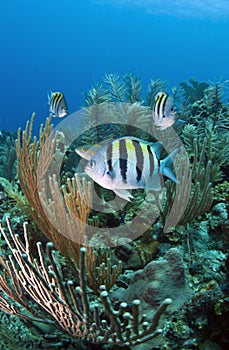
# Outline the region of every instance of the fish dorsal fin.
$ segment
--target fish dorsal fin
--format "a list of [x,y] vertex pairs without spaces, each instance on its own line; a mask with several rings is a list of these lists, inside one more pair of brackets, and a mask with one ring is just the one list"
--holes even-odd
[[160,159],[160,155],[162,146],[162,143],[160,142],[154,142],[156,143],[151,143],[150,146],[153,151],[155,154],[157,159]]

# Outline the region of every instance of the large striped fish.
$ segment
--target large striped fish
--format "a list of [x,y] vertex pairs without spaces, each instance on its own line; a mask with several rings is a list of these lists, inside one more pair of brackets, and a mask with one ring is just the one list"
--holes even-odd
[[162,187],[162,175],[164,175],[176,183],[179,183],[171,168],[173,159],[177,153],[178,149],[175,150],[163,160],[160,160],[160,152],[162,145],[160,142],[150,143],[138,138],[127,136],[109,142],[101,147],[91,158],[85,166],[85,172],[97,183],[103,187],[112,190],[120,197],[128,201],[133,197],[128,190],[133,189],[142,188],[160,191]]
[[155,102],[153,112],[153,117],[155,126],[160,130],[163,130],[167,128],[172,126],[176,121],[177,117],[177,114],[175,110],[174,111],[174,106],[173,99],[163,92],[159,92],[156,96],[155,98]]

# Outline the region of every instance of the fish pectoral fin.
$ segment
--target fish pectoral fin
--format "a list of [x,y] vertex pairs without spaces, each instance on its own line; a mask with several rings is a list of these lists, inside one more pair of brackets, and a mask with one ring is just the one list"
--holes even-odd
[[114,190],[113,190],[116,195],[128,201],[131,201],[132,198],[134,198],[129,191],[122,189],[116,189]]

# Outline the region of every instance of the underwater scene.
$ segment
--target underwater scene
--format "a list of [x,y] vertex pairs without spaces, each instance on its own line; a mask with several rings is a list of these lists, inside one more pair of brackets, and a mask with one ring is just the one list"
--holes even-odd
[[2,0],[0,26],[2,46],[0,58],[1,84],[0,141],[0,349],[11,350],[35,349],[39,350],[225,350],[229,348],[229,88],[229,5],[227,0],[162,1],[158,0]]

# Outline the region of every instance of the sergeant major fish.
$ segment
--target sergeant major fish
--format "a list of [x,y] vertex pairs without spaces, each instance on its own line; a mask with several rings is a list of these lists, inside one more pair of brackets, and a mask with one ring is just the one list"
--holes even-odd
[[67,115],[68,111],[68,109],[66,101],[64,96],[63,93],[59,92],[50,92],[50,95],[48,95],[48,103],[50,106],[49,110],[53,115],[53,116],[61,118]]
[[177,113],[174,109],[174,104],[172,98],[167,95],[167,94],[163,92],[159,92],[156,96],[155,98],[155,102],[153,112],[153,117],[155,126],[160,130],[164,130],[169,127],[173,125],[176,121],[177,117]]
[[114,191],[116,195],[128,201],[133,197],[128,190],[133,189],[142,188],[160,191],[162,187],[161,183],[162,175],[164,175],[176,183],[180,183],[179,182],[171,169],[172,162],[178,150],[178,149],[175,150],[163,160],[160,160],[160,151],[162,146],[161,142],[151,143],[135,137],[127,136],[112,141],[102,146],[91,158],[86,165],[84,170],[94,181],[103,187]]

